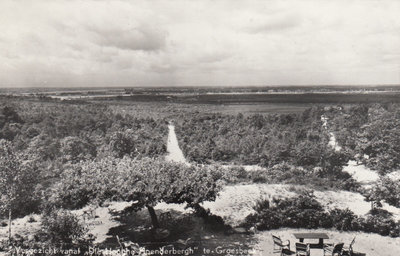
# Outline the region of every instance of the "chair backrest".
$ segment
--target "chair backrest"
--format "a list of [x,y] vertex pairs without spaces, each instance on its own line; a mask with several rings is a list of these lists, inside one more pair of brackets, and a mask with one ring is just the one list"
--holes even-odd
[[273,240],[275,245],[278,245],[279,247],[283,247],[283,245],[282,241],[279,237],[272,235]]
[[349,246],[349,251],[352,252],[353,248],[353,246],[355,242],[356,237],[354,237]]
[[350,248],[351,247],[354,245],[356,237],[354,237],[350,244]]
[[308,250],[308,245],[303,243],[298,243],[298,242],[294,245],[296,245],[296,252],[307,252]]
[[333,253],[337,252],[341,252],[343,248],[344,244],[345,243],[339,243],[335,245],[333,251]]

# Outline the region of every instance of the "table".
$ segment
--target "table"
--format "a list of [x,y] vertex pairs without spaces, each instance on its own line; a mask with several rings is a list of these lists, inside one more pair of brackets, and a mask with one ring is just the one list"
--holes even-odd
[[316,248],[323,249],[324,239],[329,239],[328,235],[325,233],[313,233],[309,232],[311,233],[294,233],[293,235],[302,243],[304,243],[304,239],[319,239],[319,243],[317,244],[310,244],[310,248]]

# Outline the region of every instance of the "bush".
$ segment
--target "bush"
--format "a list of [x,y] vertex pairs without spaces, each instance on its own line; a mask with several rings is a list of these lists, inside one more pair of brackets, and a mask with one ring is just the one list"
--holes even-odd
[[302,228],[330,228],[334,227],[338,230],[349,231],[359,231],[377,233],[384,236],[400,237],[400,221],[395,222],[391,215],[388,211],[381,209],[374,209],[370,211],[366,218],[357,217],[350,209],[334,209],[326,213],[322,206],[314,199],[312,195],[301,195],[296,197],[282,200],[274,199],[272,203],[267,200],[259,201],[254,208],[257,213],[247,216],[244,226],[249,227],[254,226],[260,230],[265,230],[276,229],[281,227]]
[[255,170],[257,171],[250,172],[249,175],[249,179],[254,183],[266,183],[270,180],[267,174],[264,170]]
[[247,181],[248,179],[248,174],[246,170],[242,167],[238,167],[234,166],[235,167],[223,168],[217,168],[216,171],[218,176],[217,178],[224,181],[229,184],[234,184],[240,182]]
[[359,223],[357,222],[358,218],[350,209],[344,209],[346,210],[336,208],[336,209],[331,210],[329,213],[330,219],[332,222],[332,226],[337,229],[340,230],[347,231],[352,230],[356,230],[360,229]]
[[301,183],[301,180],[308,174],[306,170],[304,168],[291,165],[285,162],[278,164],[273,166],[273,167],[268,169],[267,172],[268,176],[275,182],[280,182],[284,181],[288,183],[292,183],[297,184]]
[[272,203],[270,201],[266,200],[258,202],[254,209],[255,209],[256,213],[251,215],[246,218],[247,225],[250,226],[255,225],[260,230],[267,230],[282,227],[305,228],[316,228],[325,225],[322,220],[327,219],[327,213],[325,213],[321,204],[311,196],[307,195],[301,195],[296,197],[283,200],[279,199],[274,199]]
[[369,190],[365,192],[365,195],[369,201],[384,201],[391,205],[395,206],[396,207],[400,207],[400,188],[398,184],[399,184],[400,180],[394,180],[390,178],[386,177],[380,180]]
[[47,215],[43,217],[42,226],[42,238],[50,244],[57,247],[67,248],[74,244],[75,245],[79,245],[86,244],[85,236],[87,232],[86,228],[82,224],[79,220],[78,217],[68,211],[61,209],[63,210],[55,210],[51,212]]
[[363,224],[363,231],[377,233],[381,235],[386,236],[390,235],[393,236],[399,236],[398,228],[398,222],[396,225],[396,223],[392,217],[392,214],[387,211],[383,209],[375,208],[369,212]]
[[203,219],[205,224],[206,228],[212,231],[225,231],[231,229],[230,225],[225,224],[224,220],[219,216],[212,214],[209,209],[205,209],[201,206],[198,204],[193,207],[195,211],[196,216],[197,216]]
[[[55,256],[70,255],[79,255],[84,256],[87,251],[89,246],[92,246],[94,240],[94,236],[87,233],[87,229],[82,224],[76,216],[68,211],[64,210],[55,210],[57,211],[52,211],[42,217],[41,230],[33,235],[23,236],[16,234],[12,237],[12,243],[13,247],[10,251],[10,247],[6,244],[0,244],[0,249],[7,250],[9,254],[6,255],[21,255],[17,248],[28,250],[32,250],[46,248],[53,248],[55,251],[51,254]],[[43,255],[43,253],[35,254],[32,252],[22,255]]]
[[[255,211],[256,210],[257,214],[250,215],[246,218],[246,222],[253,224],[260,230],[267,230],[272,229],[279,228],[282,224],[279,214],[273,210],[270,206],[270,202],[267,200],[257,201],[255,208],[254,206]],[[250,226],[252,225],[247,225]]]
[[347,173],[340,171],[333,174],[326,174],[321,171],[309,170],[305,168],[292,165],[284,161],[283,163],[277,164],[264,170],[259,170],[248,173],[248,179],[256,183],[281,183],[303,185],[318,189],[337,189],[351,191],[359,191],[361,187],[359,183],[355,180]]

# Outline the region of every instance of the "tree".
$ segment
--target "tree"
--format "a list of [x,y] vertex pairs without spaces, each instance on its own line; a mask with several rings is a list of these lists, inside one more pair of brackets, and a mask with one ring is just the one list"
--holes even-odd
[[187,203],[188,206],[193,207],[198,205],[205,200],[215,200],[217,194],[221,187],[218,181],[220,177],[220,171],[214,167],[189,166],[182,164],[172,163],[159,159],[144,158],[140,159],[133,159],[129,157],[119,158],[108,157],[97,161],[88,161],[69,166],[63,173],[60,182],[56,183],[49,194],[49,204],[64,208],[79,208],[91,202],[101,203],[107,200],[113,200],[136,201],[135,206],[137,210],[145,207],[148,209],[152,222],[154,228],[159,228],[159,223],[154,208],[155,205],[161,202],[170,203]]
[[183,164],[170,163],[165,161],[159,160],[145,159],[147,160],[139,162],[135,169],[130,169],[137,175],[129,175],[126,180],[125,187],[130,189],[126,192],[127,199],[135,199],[139,201],[139,205],[147,207],[152,220],[153,227],[157,228],[159,224],[153,207],[159,202],[172,203],[186,203],[191,207],[199,205],[202,202],[207,200],[214,201],[220,188],[218,181],[218,170],[213,167],[188,166]]
[[3,212],[8,212],[9,240],[11,240],[11,223],[13,212],[17,208],[19,204],[30,200],[32,192],[32,186],[34,183],[34,176],[28,163],[23,163],[20,157],[16,155],[10,142],[2,139],[0,142],[0,190],[1,194],[0,201],[0,207]]
[[61,139],[60,143],[61,145],[60,152],[65,160],[65,161],[76,162],[87,159],[94,158],[92,157],[96,155],[96,147],[87,140],[74,136],[68,136],[62,139]]

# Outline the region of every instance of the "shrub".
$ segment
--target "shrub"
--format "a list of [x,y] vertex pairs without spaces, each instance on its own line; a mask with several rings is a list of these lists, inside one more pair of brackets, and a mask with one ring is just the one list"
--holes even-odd
[[248,179],[253,181],[255,183],[281,183],[301,185],[305,185],[313,188],[324,189],[337,189],[351,191],[359,191],[362,186],[348,174],[344,172],[339,171],[334,174],[327,174],[322,172],[318,173],[315,172],[302,167],[293,166],[285,162],[282,163],[278,164],[265,170],[259,170],[248,173]]
[[339,230],[347,231],[352,230],[357,230],[360,228],[357,221],[358,217],[349,209],[345,209],[345,210],[335,208],[337,209],[334,209],[329,212],[330,218],[332,222],[332,226]]
[[218,179],[222,180],[229,184],[234,184],[240,182],[247,181],[249,176],[246,170],[242,167],[238,167],[234,166],[236,167],[222,168],[216,168],[216,172],[217,178]]
[[277,228],[284,226],[284,227],[303,228],[316,228],[323,225],[322,220],[326,219],[326,214],[321,204],[310,195],[301,195],[296,197],[283,200],[279,199],[274,199],[272,203],[270,201],[266,200],[258,202],[254,209],[255,209],[256,213],[249,216],[245,219],[249,226],[254,225],[260,230],[265,230]]
[[398,207],[400,207],[400,188],[398,184],[399,184],[400,180],[394,180],[390,178],[386,177],[380,180],[369,190],[365,192],[365,195],[369,201],[380,201],[382,200],[393,206]]
[[254,208],[257,213],[257,214],[250,215],[246,218],[246,222],[250,224],[249,226],[255,225],[259,230],[266,230],[278,228],[282,225],[281,220],[278,215],[270,206],[270,202],[267,200],[261,200],[256,203],[256,204]]
[[307,172],[304,168],[291,165],[285,162],[282,163],[278,164],[273,166],[273,167],[268,169],[267,173],[270,178],[271,179],[275,182],[280,182],[285,181],[289,183],[299,184],[299,180],[301,185],[301,180],[304,179],[304,176],[307,176]]
[[42,226],[42,234],[41,234],[48,243],[55,246],[68,247],[74,244],[78,245],[84,243],[85,241],[84,237],[87,232],[86,228],[82,224],[79,220],[78,217],[68,211],[61,209],[63,210],[55,210],[51,212],[43,217]]
[[254,183],[266,183],[270,180],[268,176],[265,172],[264,170],[258,170],[249,173],[249,179]]
[[398,226],[392,217],[392,214],[387,211],[383,209],[375,208],[370,211],[367,216],[363,224],[363,230],[367,232],[370,232],[377,233],[384,236],[389,236],[387,235],[395,236],[399,236],[399,233],[396,234],[396,228],[398,231]]
[[196,216],[200,217],[203,219],[207,229],[214,231],[225,231],[231,229],[230,225],[225,224],[224,220],[219,216],[212,214],[209,209],[205,209],[201,206],[198,204],[194,206]]
[[400,237],[400,221],[396,222],[392,219],[392,214],[385,210],[381,209],[374,209],[369,212],[366,218],[359,217],[348,209],[334,209],[326,213],[322,206],[314,199],[312,195],[301,195],[296,197],[282,200],[275,199],[271,202],[267,200],[259,201],[254,208],[257,213],[247,216],[244,226],[249,227],[254,226],[260,230],[265,230],[276,229],[281,227],[302,228],[334,228],[345,231],[360,231],[376,233],[385,236]]
[[320,226],[320,219],[323,219],[325,214],[322,206],[316,199],[311,196],[307,195],[301,195],[297,197],[291,198],[286,200],[278,201],[277,208],[281,210],[284,217],[284,225],[289,227],[304,228],[316,228]]

